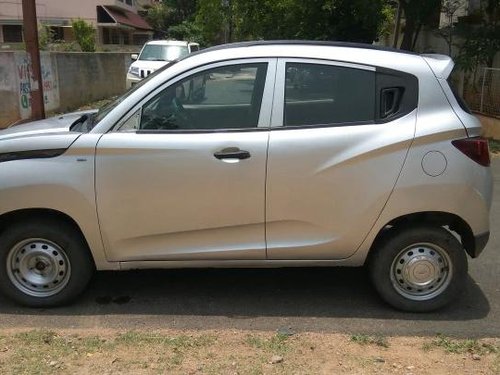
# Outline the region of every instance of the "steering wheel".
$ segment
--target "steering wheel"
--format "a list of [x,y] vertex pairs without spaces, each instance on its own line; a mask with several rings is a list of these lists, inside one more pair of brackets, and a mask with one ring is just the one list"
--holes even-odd
[[192,127],[193,122],[193,118],[192,117],[184,107],[181,102],[176,96],[172,100],[172,115],[177,121],[181,126],[183,128],[188,128]]

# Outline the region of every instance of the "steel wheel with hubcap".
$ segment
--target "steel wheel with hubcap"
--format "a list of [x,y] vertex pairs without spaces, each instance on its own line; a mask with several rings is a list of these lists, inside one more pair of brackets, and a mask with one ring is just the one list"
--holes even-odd
[[56,294],[66,286],[70,278],[71,272],[71,266],[63,249],[55,243],[45,239],[27,239],[15,245],[10,251],[7,258],[7,269],[8,275],[12,283],[26,294],[36,297],[48,297]]
[[19,222],[4,230],[0,235],[0,291],[21,304],[33,307],[44,307],[60,305],[70,302],[82,292],[90,279],[95,268],[87,246],[80,232],[68,222],[52,219],[32,220],[28,222]]
[[374,252],[370,258],[369,263],[370,274],[375,287],[383,299],[396,308],[407,311],[421,312],[430,311],[443,307],[457,297],[463,289],[467,274],[467,259],[462,245],[450,232],[443,228],[419,226],[417,227],[390,231],[386,238]]

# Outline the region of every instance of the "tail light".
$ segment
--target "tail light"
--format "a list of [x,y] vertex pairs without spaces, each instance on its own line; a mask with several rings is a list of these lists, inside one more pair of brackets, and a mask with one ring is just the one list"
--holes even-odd
[[471,137],[473,138],[468,138],[456,140],[452,141],[452,144],[459,150],[471,159],[477,163],[481,165],[486,167],[490,165],[490,156],[489,151],[488,142],[485,138],[479,137]]

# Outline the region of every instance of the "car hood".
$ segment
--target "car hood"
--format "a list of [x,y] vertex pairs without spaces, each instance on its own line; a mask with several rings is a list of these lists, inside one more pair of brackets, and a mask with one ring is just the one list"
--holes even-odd
[[64,149],[69,147],[81,134],[80,132],[74,132],[70,130],[71,125],[83,115],[98,112],[95,110],[75,112],[10,127],[0,131],[0,154],[13,152],[33,150]]

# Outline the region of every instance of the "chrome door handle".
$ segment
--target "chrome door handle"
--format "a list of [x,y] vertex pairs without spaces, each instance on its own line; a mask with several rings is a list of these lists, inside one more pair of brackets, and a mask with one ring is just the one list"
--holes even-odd
[[245,150],[240,150],[239,148],[235,147],[228,147],[214,153],[214,157],[220,160],[225,159],[238,159],[242,160],[250,158],[251,156],[250,152]]

